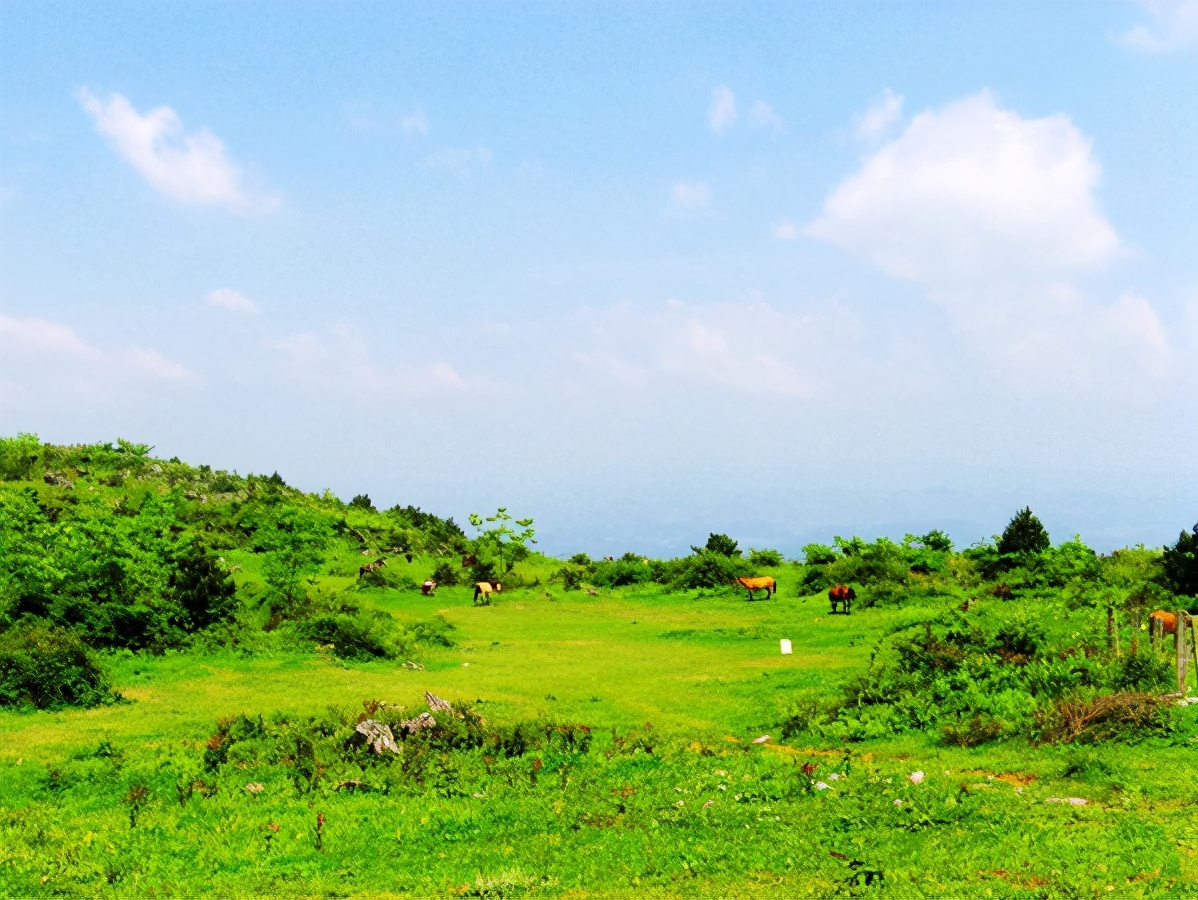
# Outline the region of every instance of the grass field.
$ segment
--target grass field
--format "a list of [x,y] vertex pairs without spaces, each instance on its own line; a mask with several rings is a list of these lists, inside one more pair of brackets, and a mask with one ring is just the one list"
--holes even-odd
[[[644,895],[1136,896],[1198,894],[1198,788],[1193,777],[1195,749],[1150,742],[1090,748],[1035,747],[1010,741],[976,749],[946,748],[932,734],[845,745],[800,738],[783,741],[778,727],[799,695],[833,696],[845,677],[866,667],[876,639],[890,627],[936,614],[931,605],[832,616],[822,598],[799,599],[784,577],[778,598],[748,604],[741,595],[668,594],[655,586],[589,594],[538,587],[506,592],[490,607],[473,607],[467,588],[441,588],[434,597],[386,590],[363,592],[362,601],[413,622],[440,615],[454,627],[455,646],[421,651],[422,671],[389,663],[346,664],[325,653],[125,655],[111,658],[114,681],[129,702],[82,711],[0,713],[0,888],[6,895],[97,894],[597,896]],[[468,705],[496,727],[532,721],[590,725],[586,748],[550,739],[519,754],[445,746],[405,751],[393,764],[346,757],[333,737],[313,739],[313,769],[299,779],[301,720],[314,715],[330,735],[373,698],[421,711],[425,691]],[[204,762],[218,720],[240,715],[267,723],[215,765]],[[780,638],[793,640],[794,655],[779,655]]]

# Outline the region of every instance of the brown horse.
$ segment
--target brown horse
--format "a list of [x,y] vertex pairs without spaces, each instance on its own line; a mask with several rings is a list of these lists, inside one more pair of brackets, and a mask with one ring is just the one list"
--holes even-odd
[[736,583],[738,583],[748,591],[748,600],[753,601],[755,590],[763,590],[767,593],[765,599],[769,599],[770,595],[776,595],[777,588],[775,578],[768,576],[760,577],[740,577],[736,579]]
[[1176,635],[1177,631],[1177,615],[1173,613],[1157,610],[1150,614],[1149,618],[1150,628],[1150,632],[1155,631],[1158,621],[1162,634]]
[[828,590],[828,595],[831,605],[831,612],[836,613],[838,605],[842,605],[844,614],[850,614],[852,601],[856,599],[856,594],[853,588],[845,585],[835,585]]

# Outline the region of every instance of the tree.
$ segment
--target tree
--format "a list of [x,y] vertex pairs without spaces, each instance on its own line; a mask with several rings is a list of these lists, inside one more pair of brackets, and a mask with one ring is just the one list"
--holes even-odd
[[705,551],[729,557],[740,557],[741,553],[738,548],[738,542],[724,534],[710,533],[705,547],[701,549],[692,545],[691,549],[696,555]]
[[1051,542],[1048,533],[1040,521],[1032,512],[1028,506],[1015,514],[999,539],[997,550],[1001,554],[1039,554],[1049,549]]
[[1175,545],[1164,548],[1162,563],[1164,581],[1175,594],[1193,597],[1198,595],[1198,522],[1191,531],[1182,530]]
[[[469,522],[478,531],[474,544],[475,555],[480,563],[494,561],[496,575],[502,576],[510,572],[515,562],[528,553],[527,543],[536,544],[532,518],[514,520],[507,512],[507,507],[500,507],[494,516],[484,518],[476,513],[470,513]],[[482,527],[484,523],[495,523],[487,528]]]
[[258,524],[255,534],[256,541],[267,551],[262,571],[269,590],[269,599],[272,627],[285,615],[294,609],[298,600],[306,596],[303,586],[304,580],[318,571],[324,560],[324,553],[331,531],[330,523],[322,516],[306,508],[294,506],[278,506]]

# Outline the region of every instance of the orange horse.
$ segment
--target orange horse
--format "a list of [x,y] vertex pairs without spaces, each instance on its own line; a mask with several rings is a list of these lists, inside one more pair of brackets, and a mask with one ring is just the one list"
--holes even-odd
[[1149,618],[1150,630],[1151,632],[1155,623],[1159,621],[1161,626],[1162,634],[1176,635],[1177,631],[1177,618],[1176,614],[1158,610],[1150,614]]
[[754,592],[757,590],[765,590],[767,600],[772,594],[776,594],[776,581],[773,577],[767,576],[760,577],[739,577],[735,581],[748,591],[748,598],[750,601],[754,599]]

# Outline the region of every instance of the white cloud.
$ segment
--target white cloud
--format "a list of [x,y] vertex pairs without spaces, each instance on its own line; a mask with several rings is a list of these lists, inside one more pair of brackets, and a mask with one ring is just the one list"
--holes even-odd
[[204,380],[197,373],[154,349],[130,345],[104,349],[84,340],[70,327],[57,322],[31,317],[12,317],[0,315],[0,344],[5,362],[19,361],[21,376],[33,378],[40,387],[56,383],[84,387],[91,393],[100,394],[115,387],[141,381],[147,378],[199,386]]
[[692,211],[696,211],[705,208],[710,204],[711,192],[709,186],[701,182],[680,182],[674,184],[671,189],[670,196],[671,201],[675,206]]
[[986,283],[997,276],[1007,281],[1023,276],[1042,277],[1093,267],[1112,259],[1120,250],[1120,239],[1099,210],[1093,193],[1101,172],[1088,140],[1064,114],[1029,120],[997,106],[989,91],[919,114],[899,137],[883,146],[826,198],[821,216],[807,227],[807,234],[860,254],[894,276],[943,288]]
[[799,230],[795,224],[789,221],[784,221],[777,224],[773,230],[774,237],[780,240],[796,240],[799,236]]
[[784,124],[782,120],[767,102],[758,99],[747,109],[747,117],[753,125],[764,127],[779,131],[784,130]]
[[1140,23],[1115,39],[1120,45],[1136,51],[1159,54],[1188,49],[1198,46],[1198,0],[1141,0],[1140,5],[1149,13],[1150,23]]
[[904,101],[903,96],[894,93],[890,88],[886,88],[881,96],[870,105],[865,112],[855,119],[855,132],[858,138],[864,141],[872,142],[884,137],[891,128],[901,120]]
[[205,298],[207,304],[238,313],[255,314],[259,312],[257,305],[244,295],[234,290],[227,288],[222,288],[211,291]]
[[445,149],[429,155],[424,160],[423,167],[425,171],[464,177],[489,166],[492,159],[492,152],[484,146],[480,145],[472,149]]
[[807,235],[831,242],[865,258],[893,276],[922,285],[931,301],[949,314],[952,327],[968,351],[997,363],[1012,383],[1024,382],[1040,391],[1132,391],[1168,371],[1173,355],[1157,314],[1145,298],[1127,294],[1111,306],[1084,294],[1072,282],[1117,257],[1122,249],[1118,235],[1099,210],[1094,194],[1101,172],[1088,140],[1064,114],[1029,120],[997,106],[988,91],[918,115],[900,136],[881,147],[827,197],[821,216],[806,228]]
[[251,195],[242,184],[242,171],[227,154],[222,142],[207,129],[187,134],[177,113],[164,105],[141,115],[124,96],[113,94],[105,102],[83,87],[77,93],[77,99],[93,120],[97,132],[106,138],[116,152],[138,171],[152,187],[175,201],[190,205],[222,207],[239,214],[269,212],[278,206],[278,198]]
[[720,85],[713,90],[708,116],[709,127],[717,134],[722,134],[736,122],[738,115],[735,97],[731,89],[726,85]]
[[0,315],[0,342],[5,348],[5,353],[14,355],[23,351],[56,356],[72,357],[79,360],[92,361],[103,359],[104,355],[100,350],[84,341],[68,326],[45,320],[25,317],[19,318]]
[[429,130],[425,116],[420,109],[411,114],[400,118],[400,127],[404,134],[411,135],[417,134],[423,136],[428,134]]

